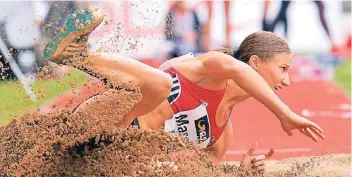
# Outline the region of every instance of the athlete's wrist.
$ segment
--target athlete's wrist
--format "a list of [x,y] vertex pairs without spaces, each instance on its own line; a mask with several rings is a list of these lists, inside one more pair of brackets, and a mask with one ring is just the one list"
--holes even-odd
[[276,115],[280,121],[290,119],[290,117],[291,117],[293,113],[290,108],[286,105],[282,105],[280,110]]

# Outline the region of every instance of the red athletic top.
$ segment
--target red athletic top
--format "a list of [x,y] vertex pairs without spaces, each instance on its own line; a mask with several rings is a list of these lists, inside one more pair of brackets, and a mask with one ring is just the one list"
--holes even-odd
[[201,87],[191,81],[175,69],[171,67],[164,71],[172,76],[173,80],[173,86],[168,97],[168,101],[173,110],[174,114],[173,118],[166,121],[165,126],[165,130],[169,132],[182,134],[192,141],[196,141],[201,147],[207,147],[217,141],[222,134],[230,118],[227,118],[224,124],[219,127],[216,123],[216,111],[225,94],[226,88],[220,91],[212,91]]

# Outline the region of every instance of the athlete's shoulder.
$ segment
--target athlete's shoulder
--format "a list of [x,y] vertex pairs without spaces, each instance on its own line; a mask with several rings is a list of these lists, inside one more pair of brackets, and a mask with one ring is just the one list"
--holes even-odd
[[166,61],[159,66],[160,71],[161,70],[165,70],[171,67],[173,67],[179,63],[180,63],[188,59],[192,59],[195,58],[193,53],[188,53],[188,54],[177,57],[171,59]]
[[225,54],[221,52],[215,51],[210,51],[208,52],[207,52],[201,55],[197,56],[197,59],[204,60],[202,61],[207,61],[212,60],[218,62],[228,62],[233,60],[234,58],[232,56]]

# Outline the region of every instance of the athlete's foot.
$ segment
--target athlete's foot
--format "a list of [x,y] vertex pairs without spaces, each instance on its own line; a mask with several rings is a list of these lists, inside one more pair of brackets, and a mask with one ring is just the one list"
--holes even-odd
[[83,8],[85,9],[78,10],[66,20],[64,27],[61,30],[51,41],[46,44],[44,51],[44,57],[50,61],[54,62],[58,64],[69,64],[75,62],[75,60],[83,58],[86,54],[86,46],[88,39],[89,34],[101,23],[104,17],[100,9],[96,8]]

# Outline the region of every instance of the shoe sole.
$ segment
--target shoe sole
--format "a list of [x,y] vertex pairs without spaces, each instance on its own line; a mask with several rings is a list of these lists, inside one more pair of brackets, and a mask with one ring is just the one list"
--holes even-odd
[[[86,8],[82,10],[78,10],[66,20],[64,27],[51,41],[47,43],[44,49],[44,57],[49,60],[58,64],[62,63],[63,60],[58,58],[58,57],[65,49],[67,47],[75,41],[79,36],[86,35],[90,33],[103,21],[104,17],[100,9]],[[80,28],[76,21],[76,20],[79,20]]]

